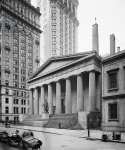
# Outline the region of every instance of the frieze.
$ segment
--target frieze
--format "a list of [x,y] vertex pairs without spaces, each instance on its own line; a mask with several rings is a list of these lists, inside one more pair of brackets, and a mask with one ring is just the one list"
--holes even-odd
[[[32,81],[32,85],[30,82],[30,86],[41,83],[50,79],[54,79],[54,78],[63,76],[64,75],[68,75],[69,73],[73,73],[71,72],[78,70],[77,71],[81,69],[82,71],[82,68],[84,73],[85,69],[84,71],[85,67],[87,72],[89,67],[89,66],[93,66],[93,70],[95,68],[96,70],[96,67],[99,72],[100,70],[100,68],[99,68],[91,63],[87,63],[89,64],[82,64],[76,67],[77,66],[68,69],[60,72],[58,73],[52,74],[54,75],[49,75],[48,77],[44,77],[43,79],[38,78],[40,79],[36,79],[39,81]],[[75,74],[71,74],[73,75]]]

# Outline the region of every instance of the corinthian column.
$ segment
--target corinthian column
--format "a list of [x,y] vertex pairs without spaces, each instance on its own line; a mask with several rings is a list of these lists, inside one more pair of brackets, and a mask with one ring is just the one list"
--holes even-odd
[[37,115],[39,114],[39,109],[38,96],[38,89],[36,87],[34,90],[34,114]]
[[52,84],[49,84],[48,87],[48,102],[49,110],[49,114],[53,114],[53,103],[52,90]]
[[45,112],[44,107],[45,98],[44,97],[44,86],[41,86],[41,97],[39,105],[39,113],[41,116],[43,112],[44,113]]
[[66,101],[66,112],[67,114],[71,114],[72,112],[72,107],[71,94],[71,81],[68,77],[68,79],[66,79],[66,99],[65,97]]
[[83,107],[84,104],[83,100],[84,102],[83,95],[83,86],[82,75],[78,75],[77,78],[77,111],[80,112],[78,111],[83,111],[84,107],[83,109],[84,105]]
[[33,113],[33,109],[34,105],[33,100],[33,91],[34,90],[30,89],[29,94],[29,114],[32,115]]
[[95,97],[96,88],[95,81],[95,72],[93,71],[89,73],[89,110],[90,112],[94,111],[96,106]]
[[57,81],[56,84],[56,114],[60,114],[61,112],[61,85],[59,81]]

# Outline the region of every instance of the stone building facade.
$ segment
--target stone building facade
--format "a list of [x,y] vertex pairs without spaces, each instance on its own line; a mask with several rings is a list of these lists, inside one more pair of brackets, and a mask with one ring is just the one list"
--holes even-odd
[[44,43],[44,58],[46,61],[49,57],[56,56],[60,56],[64,55],[73,54],[76,52],[77,48],[77,31],[79,23],[77,19],[77,14],[78,0],[42,0],[41,10],[42,12],[42,26]]
[[27,81],[31,74],[36,70],[39,65],[40,47],[40,32],[41,34],[40,25],[40,14],[41,16],[39,9],[32,6],[30,0],[1,0],[0,3],[0,86],[1,84],[0,89],[1,90],[0,95],[0,114],[2,114],[2,119],[9,120],[18,120],[20,114],[24,114],[28,113],[28,108],[29,98]]
[[[114,52],[116,51],[111,51],[111,55],[105,58],[103,58],[102,65],[102,80],[103,84],[102,89],[102,126],[103,130],[110,131],[118,131],[122,132],[125,131],[125,52],[124,50],[116,53]],[[112,44],[114,45],[113,47],[116,45]]]
[[48,109],[49,115],[68,114],[74,114],[80,112],[82,112],[87,115],[87,113],[92,112],[100,112],[101,104],[100,105],[101,91],[101,87],[100,89],[101,81],[101,60],[96,51],[91,51],[93,52],[81,53],[80,53],[72,55],[57,57],[53,57],[51,58],[43,64],[35,74],[31,77],[29,81],[30,95],[30,115],[39,116],[43,117],[42,116],[46,110],[44,106],[47,104],[48,105]]

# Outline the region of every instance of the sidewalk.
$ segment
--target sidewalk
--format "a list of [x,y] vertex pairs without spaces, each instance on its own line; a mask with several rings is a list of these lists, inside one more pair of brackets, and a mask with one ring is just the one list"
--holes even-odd
[[[21,130],[25,131],[23,130],[29,130],[39,132],[49,133],[63,135],[72,136],[80,138],[87,138],[88,136],[88,131],[86,130],[72,130],[64,129],[48,128],[39,127],[29,126],[25,126],[11,125],[10,128],[6,128],[2,125],[0,125],[2,128],[2,130],[9,130],[9,132],[11,132],[17,129],[23,131]],[[96,130],[90,130],[90,137],[96,139],[101,139],[102,133],[102,131]]]
[[[90,136],[88,139],[88,130],[73,130],[63,129],[47,128],[39,127],[29,126],[25,126],[11,125],[10,128],[6,128],[2,125],[0,125],[1,129],[0,127],[1,130],[6,130],[10,133],[14,132],[16,130],[20,130],[20,132],[22,132],[26,130],[28,130],[38,132],[48,133],[62,135],[71,136],[81,138],[85,138],[89,140],[101,140],[102,138],[103,131],[99,130],[90,130]],[[122,138],[121,141],[114,141],[110,139],[109,138],[109,142],[114,142],[125,143],[125,132],[123,136],[122,134]],[[110,136],[111,133],[109,131],[109,135],[111,138],[111,134]]]

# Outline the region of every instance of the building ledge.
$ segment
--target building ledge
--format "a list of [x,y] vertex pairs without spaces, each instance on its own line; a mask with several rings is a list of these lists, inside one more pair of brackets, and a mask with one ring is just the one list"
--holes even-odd
[[115,98],[113,99],[121,98],[125,98],[125,93],[114,93],[110,94],[107,94],[102,96],[103,100],[108,99]]
[[2,9],[8,12],[13,16],[19,19],[25,23],[29,25],[40,33],[42,33],[42,32],[39,25],[37,25],[33,22],[25,17],[21,16],[18,12],[16,14],[15,11],[12,9],[10,9],[4,5],[1,5],[1,9]]
[[117,91],[118,91],[118,88],[112,88],[108,89],[108,92]]

